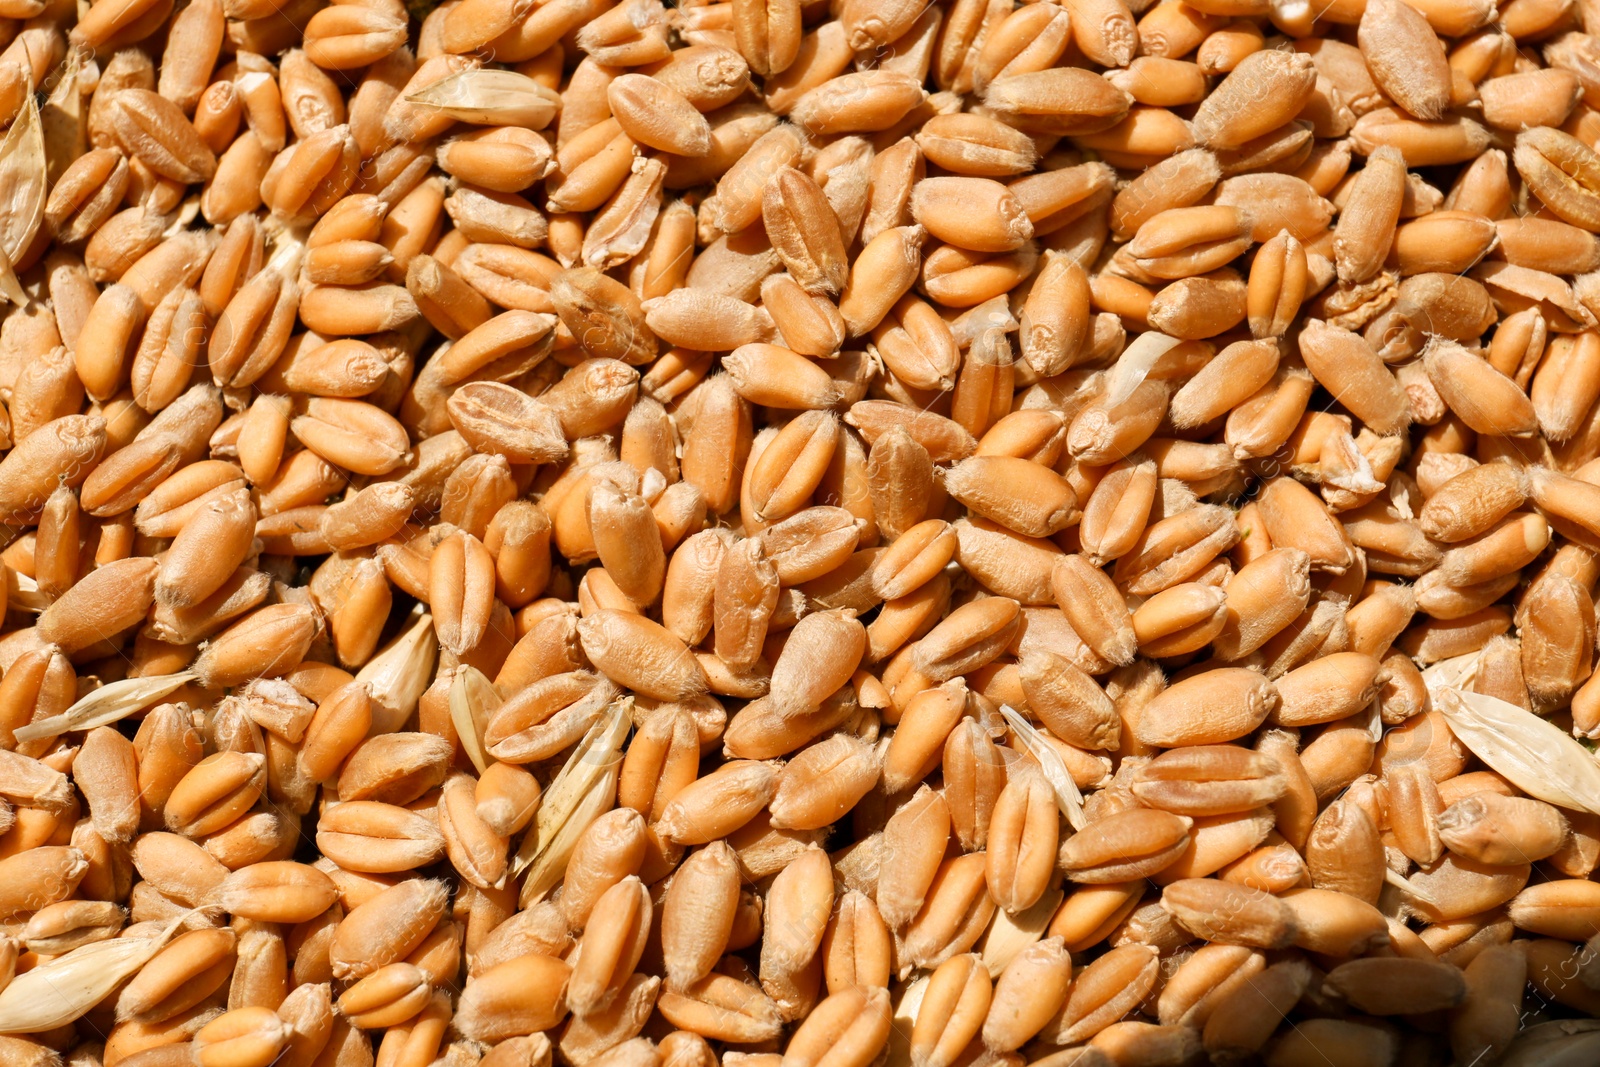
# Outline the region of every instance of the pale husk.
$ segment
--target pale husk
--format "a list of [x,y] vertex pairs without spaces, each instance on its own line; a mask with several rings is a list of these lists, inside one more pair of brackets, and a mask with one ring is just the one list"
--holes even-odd
[[1013,915],[1000,908],[995,911],[994,918],[978,949],[982,960],[991,977],[996,978],[1017,955],[1042,937],[1064,898],[1064,891],[1058,886],[1047,891],[1035,904]]
[[196,677],[194,671],[184,671],[171,674],[125,679],[109,683],[85,695],[61,714],[28,724],[15,731],[17,741],[24,742],[74,731],[83,731],[117,722],[149,706],[178,689]]
[[1568,809],[1600,814],[1600,766],[1585,747],[1552,723],[1517,706],[1494,697],[1451,688],[1441,691],[1437,704],[1457,738],[1478,758],[1531,796]]
[[7,594],[7,607],[36,614],[43,612],[52,603],[51,599],[39,591],[35,578],[8,569],[7,576],[8,589]]
[[1431,697],[1436,700],[1441,692],[1447,689],[1460,689],[1471,685],[1476,676],[1477,669],[1481,655],[1479,651],[1439,661],[1431,665],[1422,672],[1422,677]]
[[373,705],[372,735],[399,731],[415,712],[420,698],[432,680],[437,649],[437,641],[430,614],[421,611],[419,607],[412,616],[411,624],[375,655],[357,674],[356,680],[367,684]]
[[1083,829],[1087,822],[1083,809],[1082,794],[1059,756],[1038,734],[1037,730],[1021,715],[1008,705],[1001,705],[1000,710],[1019,741],[1039,765],[1056,798],[1058,806],[1075,831]]
[[487,754],[483,739],[487,721],[503,701],[488,678],[480,670],[464,664],[456,670],[450,689],[448,702],[452,721],[465,752],[481,775],[494,760]]
[[893,993],[895,997],[893,1023],[890,1032],[884,1067],[911,1067],[910,1037],[930,982],[929,975],[924,975]]
[[1430,907],[1437,907],[1437,901],[1418,886],[1390,868],[1385,867],[1384,872],[1384,880],[1386,884],[1398,890],[1405,896],[1417,900]]
[[31,94],[26,97],[22,109],[0,143],[0,260],[0,294],[19,306],[28,301],[12,266],[27,250],[42,221],[48,186],[44,136],[37,103]]
[[75,1021],[108,997],[120,984],[132,976],[164,946],[192,913],[187,912],[173,919],[158,935],[150,937],[127,937],[92,943],[47,961],[18,976],[0,992],[0,1033],[40,1033]]
[[84,92],[80,84],[84,54],[80,49],[72,49],[63,63],[47,102],[40,110],[40,117],[49,186],[53,187],[67,167],[87,150],[87,132],[84,110]]
[[528,872],[521,891],[521,907],[526,908],[542,899],[564,876],[566,866],[579,837],[595,819],[614,807],[623,743],[631,724],[633,697],[627,696],[613,702],[577,745],[545,793],[538,812],[512,863],[512,877]]
[[1160,358],[1179,344],[1180,340],[1159,332],[1151,331],[1139,335],[1123,352],[1109,372],[1106,402],[1112,407],[1128,399],[1144,380]]
[[1600,1053],[1600,1021],[1587,1019],[1568,1019],[1541,1023],[1528,1027],[1520,1032],[1500,1062],[1503,1067],[1546,1067],[1593,1062],[1594,1056]]
[[477,124],[522,126],[533,130],[546,127],[560,109],[559,97],[532,79],[515,71],[479,68],[465,70],[436,81],[406,98],[410,104],[442,113],[461,121]]

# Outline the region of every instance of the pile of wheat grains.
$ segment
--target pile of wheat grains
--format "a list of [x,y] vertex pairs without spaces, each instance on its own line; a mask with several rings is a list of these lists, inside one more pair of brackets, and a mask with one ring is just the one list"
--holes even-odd
[[0,0],[0,597],[0,1067],[1055,1067],[1591,1065],[1600,1060],[1600,681],[1594,678],[1600,519],[1600,8],[1595,0],[1061,0],[683,0],[460,0],[406,10],[395,0]]

